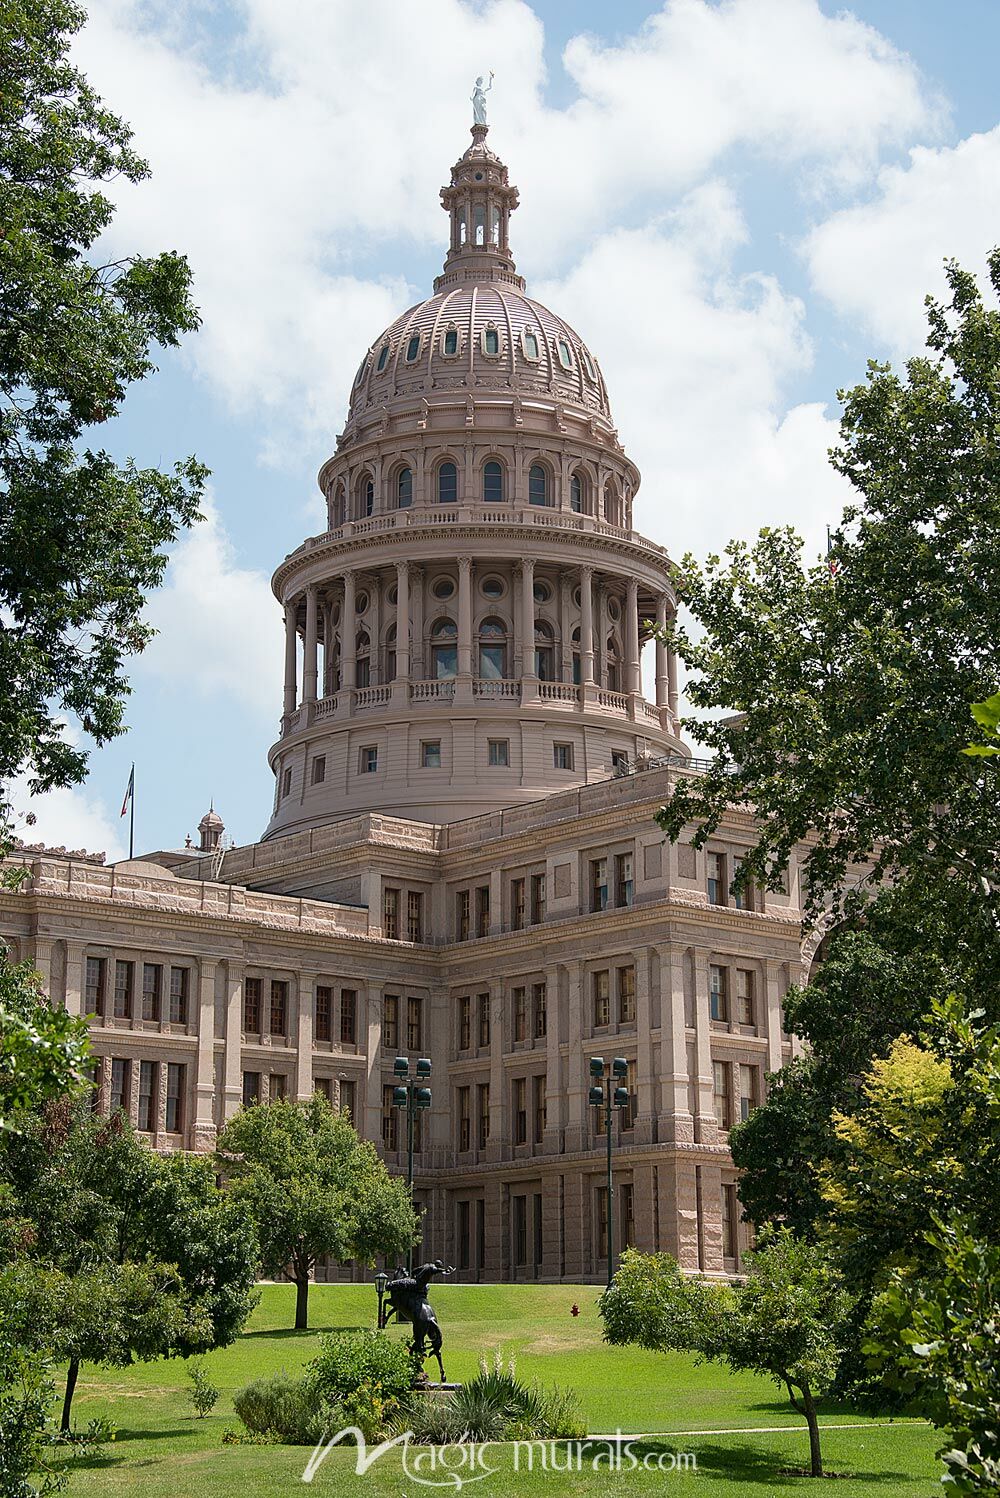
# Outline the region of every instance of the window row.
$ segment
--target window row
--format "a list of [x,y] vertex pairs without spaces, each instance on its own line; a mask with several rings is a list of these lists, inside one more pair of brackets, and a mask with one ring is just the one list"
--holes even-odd
[[707,881],[706,890],[709,904],[720,906],[729,906],[735,909],[753,911],[764,908],[758,898],[758,892],[752,879],[745,875],[741,880],[742,859],[737,855],[709,850],[706,861]]
[[[515,338],[521,356],[529,363],[541,363],[543,342],[547,342],[558,365],[568,373],[573,371],[578,360],[588,381],[595,385],[598,379],[596,366],[588,350],[581,344],[575,350],[568,338],[556,336],[547,340],[533,329],[523,329]],[[435,335],[419,331],[411,333],[399,345],[404,366],[419,362],[422,353],[436,342],[438,354],[448,359],[458,356],[467,346],[462,330],[455,324],[448,324]],[[506,350],[500,326],[488,321],[478,334],[479,351],[488,358],[499,358]],[[386,340],[379,347],[374,359],[374,373],[377,377],[386,371],[393,349],[392,341]],[[477,206],[474,212],[478,216],[473,228],[474,242],[480,246],[486,243],[485,207]],[[368,364],[367,354],[356,374],[355,385],[361,382]],[[498,211],[494,208],[493,237],[490,242],[495,243],[499,228]],[[460,243],[466,243],[466,225],[463,217],[460,221]]]
[[462,1153],[473,1148],[473,1139],[479,1151],[485,1149],[490,1137],[490,1087],[488,1083],[462,1086],[455,1089],[455,1136],[457,1149]]
[[[109,1011],[109,979],[113,980],[110,1014],[114,1019],[129,1020],[135,1018],[158,1023],[165,1017],[170,1024],[188,1025],[191,972],[190,967],[117,959],[111,965],[105,957],[86,957],[84,1007],[86,1014],[105,1018]],[[139,983],[138,1004],[136,990]]]
[[[571,472],[566,502],[571,513],[592,515],[618,525],[624,522],[624,503],[622,493],[614,482],[606,482],[599,503],[596,485],[585,471],[577,469]],[[367,472],[355,483],[353,504],[349,515],[346,485],[341,481],[335,486],[330,501],[330,522],[332,529],[342,525],[348,518],[361,519],[372,517],[376,507],[375,478]],[[509,471],[505,462],[492,458],[480,466],[476,496],[486,505],[505,504],[510,497]],[[430,503],[440,505],[456,504],[466,497],[460,493],[459,464],[450,458],[436,462],[430,477]],[[545,462],[535,462],[528,467],[527,500],[530,505],[552,507],[557,503],[557,482],[554,469]],[[413,506],[415,494],[414,469],[405,465],[391,471],[388,488],[391,509],[405,509]]]
[[[390,940],[406,940],[413,943],[421,943],[424,939],[424,896],[421,891],[405,890],[392,886],[383,886],[383,936]],[[371,772],[377,767],[377,749],[371,749],[376,761]],[[402,925],[405,914],[405,933]]]
[[410,1051],[421,1051],[424,1047],[424,1000],[418,996],[404,996],[386,993],[383,997],[381,1042],[384,1049],[394,1054],[403,1049]]
[[602,856],[589,861],[590,912],[595,913],[612,908],[632,908],[634,892],[634,855],[630,849],[610,856]]
[[[257,1070],[247,1070],[242,1073],[242,1102],[244,1107],[278,1102],[288,1098],[289,1076],[285,1073],[267,1073]],[[357,1083],[352,1080],[341,1079],[337,1085],[332,1077],[315,1077],[313,1090],[324,1097],[328,1103],[355,1118]]]
[[735,1122],[745,1121],[760,1102],[761,1068],[757,1065],[716,1059],[713,1063],[713,1101],[716,1120],[721,1130],[728,1131]]
[[723,1024],[735,1023],[741,1026],[757,1027],[757,1014],[756,973],[751,969],[738,968],[734,970],[735,994],[731,994],[731,969],[720,964],[711,964],[709,970],[709,1000],[711,1020]]
[[158,1133],[161,1101],[160,1092],[163,1088],[163,1131],[170,1134],[180,1134],[184,1131],[187,1078],[187,1065],[143,1060],[136,1063],[130,1058],[113,1057],[100,1059],[101,1081],[106,1075],[108,1083],[108,1110],[112,1113],[119,1109],[134,1118],[138,1130],[145,1133]]

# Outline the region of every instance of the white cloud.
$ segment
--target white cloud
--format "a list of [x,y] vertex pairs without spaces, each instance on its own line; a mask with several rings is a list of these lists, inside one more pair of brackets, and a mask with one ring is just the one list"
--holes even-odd
[[[30,794],[27,774],[20,774],[11,781],[8,788],[15,821],[14,834],[28,845],[42,843],[51,847],[64,847],[71,851],[105,852],[109,862],[127,855],[127,842],[121,831],[127,824],[90,788],[58,788],[36,796]],[[24,818],[32,815],[35,821],[29,824]]]
[[122,187],[113,243],[151,251],[174,244],[190,255],[205,326],[185,347],[197,370],[236,407],[263,416],[264,431],[286,456],[302,435],[328,438],[337,429],[357,361],[379,331],[413,296],[401,278],[371,272],[373,245],[392,243],[392,268],[408,263],[408,246],[445,243],[437,189],[465,143],[472,79],[488,65],[498,76],[490,101],[494,138],[525,195],[514,238],[523,263],[562,274],[583,245],[641,199],[689,187],[732,147],[744,146],[807,172],[804,183],[853,182],[871,170],[882,150],[935,128],[940,112],[911,63],[874,30],[847,14],[825,16],[816,0],[668,0],[635,36],[609,47],[582,35],[569,42],[564,59],[580,97],[563,112],[544,107],[543,26],[522,0],[424,0],[416,6],[393,0],[236,0],[219,14],[236,36],[222,67],[209,36],[205,6],[95,0],[78,52],[94,83],[135,127],[138,147],[152,160],[153,179],[137,188]]
[[834,304],[841,315],[858,321],[895,354],[920,353],[926,336],[924,297],[929,292],[940,298],[946,292],[942,261],[954,257],[967,269],[983,276],[985,257],[1000,241],[1000,129],[971,136],[952,148],[911,150],[908,167],[886,166],[879,175],[877,196],[870,202],[839,211],[813,230],[803,245],[814,287]]
[[539,288],[539,295],[583,329],[601,361],[613,398],[622,441],[644,473],[635,515],[639,528],[668,547],[676,558],[688,549],[703,554],[733,536],[750,537],[764,524],[794,523],[814,554],[822,544],[825,524],[839,515],[848,486],[827,464],[826,454],[836,435],[836,423],[820,404],[789,406],[787,390],[813,363],[802,302],[786,294],[771,275],[735,273],[733,256],[747,237],[732,191],[717,181],[696,189],[669,218],[643,229],[602,236],[568,278]]
[[234,703],[276,720],[280,714],[283,638],[280,610],[265,574],[236,565],[234,547],[210,498],[203,506],[206,518],[183,537],[171,555],[164,587],[151,597],[146,616],[159,633],[134,665],[132,674],[137,686],[143,678],[157,680],[199,701],[199,711],[210,705],[222,711]]

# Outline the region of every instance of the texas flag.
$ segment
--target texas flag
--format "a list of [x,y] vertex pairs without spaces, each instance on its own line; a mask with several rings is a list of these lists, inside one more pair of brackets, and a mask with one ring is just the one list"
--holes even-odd
[[134,792],[134,763],[131,771],[120,814],[122,818],[126,815],[128,808]]

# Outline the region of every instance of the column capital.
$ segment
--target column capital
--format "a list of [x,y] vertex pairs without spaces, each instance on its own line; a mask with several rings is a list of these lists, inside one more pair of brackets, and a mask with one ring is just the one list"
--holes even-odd
[[631,576],[627,578],[627,594],[630,601],[637,600],[638,592],[638,579]]
[[579,571],[581,577],[588,580],[592,580],[595,570],[594,566],[591,564],[580,564]]
[[470,572],[473,564],[473,560],[471,556],[466,554],[458,555],[457,561],[460,571],[466,573]]

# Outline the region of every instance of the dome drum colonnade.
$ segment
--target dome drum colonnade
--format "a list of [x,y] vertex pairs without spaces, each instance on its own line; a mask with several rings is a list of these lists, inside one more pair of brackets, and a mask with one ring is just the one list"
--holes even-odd
[[[619,445],[598,363],[569,324],[525,296],[508,248],[508,218],[518,199],[503,165],[485,145],[486,126],[473,126],[473,144],[456,165],[442,199],[453,220],[448,258],[433,297],[400,317],[371,347],[357,372],[346,426],[319,479],[327,499],[329,528],[284,560],[272,583],[286,619],[284,706],[279,739],[269,754],[277,785],[271,835],[305,819],[315,822],[353,813],[365,802],[418,815],[423,790],[359,781],[355,752],[376,722],[397,737],[433,733],[448,714],[476,717],[474,763],[466,766],[465,780],[476,779],[476,807],[511,801],[510,763],[479,732],[516,734],[524,717],[544,720],[555,733],[570,718],[593,731],[575,763],[571,748],[556,783],[581,783],[610,774],[623,754],[678,752],[676,661],[661,643],[656,644],[656,703],[643,699],[639,665],[647,620],[663,626],[676,610],[670,562],[665,550],[632,531],[632,501],[640,476]],[[357,730],[326,790],[316,793],[308,763],[319,755],[326,781],[325,734]],[[530,774],[522,764],[517,799],[553,788],[548,746]],[[429,768],[425,738],[396,767],[395,780]]]

